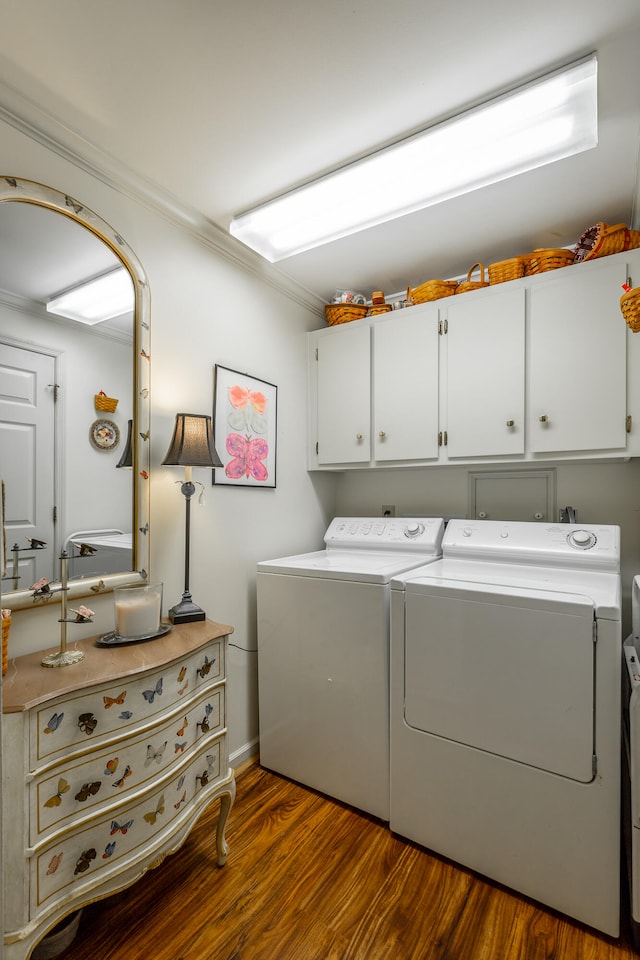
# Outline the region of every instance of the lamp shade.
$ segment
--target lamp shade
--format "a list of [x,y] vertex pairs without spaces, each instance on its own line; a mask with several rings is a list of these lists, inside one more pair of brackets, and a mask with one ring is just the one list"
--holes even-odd
[[132,422],[131,418],[128,422],[128,429],[126,443],[124,450],[120,459],[116,465],[116,468],[132,467]]
[[215,449],[212,428],[212,420],[211,416],[177,413],[173,436],[168,450],[161,465],[174,465],[188,467],[222,467],[223,465]]

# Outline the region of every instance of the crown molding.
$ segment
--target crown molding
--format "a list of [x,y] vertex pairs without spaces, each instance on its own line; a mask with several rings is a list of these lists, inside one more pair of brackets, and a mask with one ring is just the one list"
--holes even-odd
[[[254,252],[226,233],[216,224],[150,180],[141,176],[111,155],[96,146],[76,131],[49,114],[38,105],[7,84],[0,82],[0,119],[33,140],[121,194],[143,205],[174,225],[187,230],[202,243],[224,259],[270,286],[311,312],[324,317],[322,299],[289,277],[279,272]],[[3,173],[19,176],[21,172],[12,170]]]

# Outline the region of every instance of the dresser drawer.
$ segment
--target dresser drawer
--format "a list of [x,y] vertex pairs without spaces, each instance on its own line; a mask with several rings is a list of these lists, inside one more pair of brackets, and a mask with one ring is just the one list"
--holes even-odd
[[102,740],[112,740],[161,714],[165,714],[200,687],[224,676],[224,645],[220,639],[199,651],[167,665],[156,671],[125,678],[52,700],[31,712],[30,735],[30,761],[32,771],[42,764],[51,762],[60,757],[93,748]]
[[38,844],[47,834],[62,828],[71,821],[88,815],[97,806],[107,807],[120,801],[123,796],[136,792],[194,751],[205,737],[218,733],[224,727],[225,707],[225,688],[222,682],[181,706],[185,709],[173,713],[153,727],[132,736],[126,736],[80,758],[57,764],[54,770],[33,780],[29,785],[30,803],[30,844]]
[[225,738],[223,734],[216,740],[204,745],[192,759],[187,759],[142,798],[136,798],[104,815],[99,816],[83,827],[64,834],[63,838],[48,844],[32,856],[30,862],[32,916],[42,910],[55,898],[76,898],[86,889],[94,888],[108,882],[110,877],[126,870],[128,860],[133,864],[142,857],[148,857],[156,848],[161,848],[165,833],[178,831],[181,819],[186,823],[195,812],[206,805],[206,797],[228,773],[228,762]]

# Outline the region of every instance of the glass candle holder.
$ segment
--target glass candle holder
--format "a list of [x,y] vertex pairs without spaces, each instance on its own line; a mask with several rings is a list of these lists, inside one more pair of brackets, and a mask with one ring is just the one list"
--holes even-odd
[[159,632],[162,607],[163,583],[158,582],[123,586],[114,589],[115,631],[116,635],[125,639],[139,639],[152,637]]

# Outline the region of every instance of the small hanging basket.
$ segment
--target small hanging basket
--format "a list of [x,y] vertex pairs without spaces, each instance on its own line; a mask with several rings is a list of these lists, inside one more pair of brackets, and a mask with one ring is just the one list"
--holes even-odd
[[116,409],[119,401],[117,399],[109,397],[101,390],[100,393],[95,395],[94,402],[95,400],[95,409],[99,411],[113,413]]
[[521,278],[525,276],[525,261],[523,257],[517,257],[490,264],[488,268],[489,282],[492,285],[512,280]]
[[428,302],[453,295],[456,291],[458,285],[457,281],[441,280],[436,279],[427,281],[415,288],[409,287],[407,293],[407,300],[417,304]]
[[620,308],[626,323],[633,332],[640,332],[640,287],[636,287],[625,292],[620,299]]
[[[478,289],[489,286],[489,281],[485,279],[485,269],[483,264],[479,262],[472,265],[472,266],[468,272],[466,281],[458,283],[455,293],[458,294],[469,292]],[[470,280],[472,275],[477,268],[480,273],[480,280],[474,281]]]
[[629,231],[625,223],[621,223],[611,226],[603,222],[598,222],[584,232],[578,241],[575,248],[575,261],[579,262],[618,253],[630,248],[630,242]]

